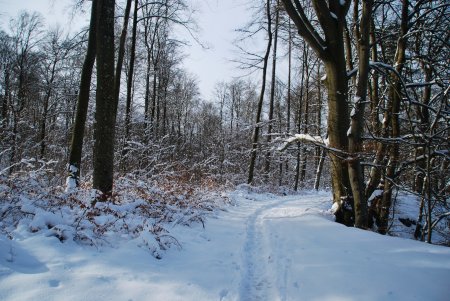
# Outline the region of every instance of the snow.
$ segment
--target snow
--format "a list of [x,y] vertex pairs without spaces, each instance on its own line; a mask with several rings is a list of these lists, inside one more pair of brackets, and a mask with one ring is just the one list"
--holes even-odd
[[[146,223],[147,230],[133,239],[107,235],[104,245],[89,246],[67,239],[62,243],[57,236],[49,235],[47,228],[33,233],[25,222],[20,223],[13,233],[13,241],[0,234],[0,300],[10,301],[21,300],[208,300],[448,300],[449,293],[448,280],[450,273],[450,249],[406,239],[382,236],[372,232],[349,228],[334,222],[330,211],[331,197],[328,192],[303,192],[297,195],[281,196],[253,191],[249,186],[243,186],[227,194],[231,204],[211,213],[205,224],[195,223],[188,227],[173,223],[170,235],[180,243],[167,250],[158,249],[159,244],[151,233],[152,223]],[[49,214],[35,209],[32,221],[41,225],[49,222],[60,223],[60,213]],[[150,254],[156,250],[165,254],[160,261]],[[96,217],[98,223],[109,223],[109,217]],[[121,206],[116,212],[126,211]]]
[[69,168],[68,169],[70,173],[74,173],[78,172],[78,168],[77,167],[73,165],[69,165]]
[[76,183],[76,179],[70,176],[69,175],[66,179],[66,192],[70,192],[71,191],[77,187]]
[[327,146],[328,144],[328,140],[324,139],[320,136],[313,136],[309,134],[296,134],[292,136],[283,141],[283,143],[278,149],[278,151],[282,151],[286,149],[289,145],[296,141],[301,142],[308,142],[325,145]]
[[78,169],[77,167],[73,165],[69,165],[68,170],[70,175],[66,178],[66,192],[70,192],[74,190],[77,186],[76,178],[75,176],[78,171]]
[[338,211],[340,204],[337,202],[333,202],[333,204],[330,210],[332,214],[334,214]]

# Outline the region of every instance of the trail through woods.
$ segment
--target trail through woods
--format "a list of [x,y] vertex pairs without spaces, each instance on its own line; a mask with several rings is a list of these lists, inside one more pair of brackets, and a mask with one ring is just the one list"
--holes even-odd
[[448,282],[450,274],[450,249],[405,239],[383,236],[370,232],[346,227],[333,222],[329,210],[331,196],[327,193],[306,192],[292,196],[277,196],[272,194],[251,192],[244,186],[228,195],[231,204],[212,214],[205,223],[205,229],[200,223],[186,227],[173,225],[170,232],[179,242],[182,249],[174,247],[165,252],[161,260],[152,257],[148,249],[137,241],[115,241],[106,235],[105,239],[108,243],[97,248],[80,245],[72,241],[61,243],[57,238],[40,233],[31,233],[25,229],[17,229],[15,241],[0,238],[0,300],[211,300],[447,300],[450,293]]

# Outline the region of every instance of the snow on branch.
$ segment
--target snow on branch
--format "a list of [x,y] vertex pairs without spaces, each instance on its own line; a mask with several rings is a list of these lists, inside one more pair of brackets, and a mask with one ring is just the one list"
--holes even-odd
[[432,224],[432,228],[435,228],[440,221],[446,217],[449,217],[450,215],[450,211],[448,212],[446,212],[440,215],[435,219],[437,220],[434,220]]
[[295,134],[294,136],[287,138],[284,142],[278,149],[278,151],[284,151],[290,145],[295,142],[308,142],[319,146],[326,147],[328,146],[328,139],[325,139],[320,136],[314,136],[307,134]]

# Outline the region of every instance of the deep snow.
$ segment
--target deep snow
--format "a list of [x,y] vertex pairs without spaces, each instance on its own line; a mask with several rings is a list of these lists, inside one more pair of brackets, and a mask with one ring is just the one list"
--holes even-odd
[[401,238],[382,236],[372,232],[349,228],[333,222],[329,209],[331,196],[327,193],[305,192],[299,195],[281,197],[270,194],[252,192],[244,186],[228,195],[232,204],[211,214],[203,228],[200,222],[189,227],[175,224],[169,232],[180,242],[181,248],[173,247],[166,252],[161,260],[154,258],[149,249],[142,245],[142,239],[116,239],[96,247],[81,245],[69,239],[63,243],[56,237],[45,231],[31,233],[29,228],[22,225],[14,231],[14,241],[0,236],[0,300],[78,300],[314,300],[450,300],[450,249]]

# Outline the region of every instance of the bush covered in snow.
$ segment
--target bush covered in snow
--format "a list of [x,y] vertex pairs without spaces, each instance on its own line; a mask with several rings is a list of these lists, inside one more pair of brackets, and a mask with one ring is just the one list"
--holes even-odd
[[11,239],[14,238],[14,229],[25,227],[31,232],[45,231],[47,236],[55,236],[63,243],[68,240],[73,240],[81,244],[93,246],[109,245],[122,240],[136,239],[139,245],[149,249],[153,256],[161,258],[165,250],[173,246],[177,248],[182,247],[170,231],[175,226],[189,226],[195,224],[205,225],[205,217],[227,201],[226,197],[213,191],[211,187],[199,186],[193,187],[184,182],[162,180],[149,183],[132,177],[118,178],[115,182],[115,193],[109,198],[103,201],[99,192],[85,185],[66,193],[63,186],[49,186],[49,173],[45,169],[38,172],[21,172],[8,177],[0,176],[0,231]]

